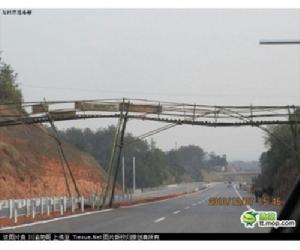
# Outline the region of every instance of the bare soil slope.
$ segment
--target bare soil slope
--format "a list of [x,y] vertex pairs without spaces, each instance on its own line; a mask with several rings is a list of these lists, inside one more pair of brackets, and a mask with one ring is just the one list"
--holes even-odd
[[[46,196],[68,195],[61,158],[58,150],[58,146],[56,141],[45,127],[41,125],[19,125],[21,126],[0,127],[0,199],[18,198]],[[90,195],[96,192],[100,192],[105,178],[105,172],[92,156],[79,150],[70,144],[62,142],[64,150],[77,184],[82,195]],[[75,195],[75,190],[69,174],[65,165],[67,175],[67,179],[73,195]],[[8,110],[0,106],[0,115],[8,115]],[[9,115],[17,114],[19,112],[10,110]]]

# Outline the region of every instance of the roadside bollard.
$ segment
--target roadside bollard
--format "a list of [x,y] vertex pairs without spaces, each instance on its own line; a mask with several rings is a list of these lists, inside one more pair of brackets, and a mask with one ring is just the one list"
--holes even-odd
[[63,197],[60,201],[60,215],[63,215],[64,213],[64,201]]
[[55,212],[55,197],[52,198],[53,212]]
[[46,199],[47,203],[47,216],[50,216],[50,207],[51,203],[50,205],[51,202],[49,198],[47,196],[47,201]]
[[44,212],[43,203],[43,198],[40,198],[40,212],[42,216]]
[[92,197],[92,207],[94,210],[95,206],[96,199],[95,195]]
[[25,209],[26,211],[25,212],[27,217],[30,216],[29,200],[27,199],[25,199]]
[[74,197],[71,197],[71,211],[74,212],[75,210],[75,203],[74,205],[75,201],[74,203]]
[[102,206],[103,202],[103,198],[101,194],[99,197],[99,207]]
[[67,210],[67,198],[65,195],[63,198],[63,202],[64,212],[68,211]]
[[9,218],[12,219],[13,215],[13,200],[10,199],[9,202]]
[[81,200],[81,212],[84,212],[84,198],[82,195]]
[[33,220],[35,218],[35,214],[36,210],[35,212],[36,209],[35,204],[36,206],[35,201],[36,200],[31,200],[32,210],[32,216]]
[[98,195],[96,195],[95,200],[96,205],[95,203],[95,205],[97,208],[98,210],[100,207],[100,196]]
[[14,223],[17,223],[18,219],[18,213],[17,210],[18,212],[18,207],[16,203],[15,202],[14,211]]

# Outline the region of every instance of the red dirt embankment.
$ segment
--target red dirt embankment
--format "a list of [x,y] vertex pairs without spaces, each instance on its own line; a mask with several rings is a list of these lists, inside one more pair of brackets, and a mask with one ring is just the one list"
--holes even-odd
[[[11,199],[26,198],[44,196],[58,196],[67,195],[66,185],[62,165],[62,161],[58,149],[57,142],[47,128],[42,125],[17,125],[19,126],[0,127],[0,199]],[[105,178],[105,172],[92,156],[79,150],[70,144],[62,142],[62,145],[79,189],[82,195],[90,195],[96,192],[100,192]],[[19,113],[17,111],[7,110],[4,106],[0,106],[0,115],[14,115]],[[67,179],[73,195],[75,195],[75,190],[69,174],[65,165],[67,175]]]

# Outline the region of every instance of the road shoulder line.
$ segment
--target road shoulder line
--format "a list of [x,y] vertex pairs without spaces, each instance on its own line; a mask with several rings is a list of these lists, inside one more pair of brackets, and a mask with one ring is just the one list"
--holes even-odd
[[88,212],[84,213],[76,214],[62,217],[54,218],[52,219],[39,221],[31,223],[19,225],[7,227],[0,228],[0,231],[7,230],[15,229],[19,228],[28,227],[41,224],[45,224],[61,220],[75,218],[88,215],[100,213],[104,212],[108,212],[113,210],[115,209],[104,209],[104,210]]

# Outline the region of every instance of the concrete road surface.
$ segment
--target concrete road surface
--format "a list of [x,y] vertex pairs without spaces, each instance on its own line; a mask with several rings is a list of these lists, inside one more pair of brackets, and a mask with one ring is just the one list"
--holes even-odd
[[[246,206],[212,206],[208,205],[208,199],[215,196],[220,197],[228,197],[249,196],[249,194],[244,192],[238,191],[233,187],[228,187],[223,183],[210,184],[207,189],[196,193],[177,198],[147,204],[115,209],[99,212],[99,211],[85,215],[77,215],[72,218],[65,218],[48,222],[36,222],[38,224],[6,230],[0,230],[0,232],[60,232],[95,233],[110,232],[115,233],[119,232],[134,233],[165,233],[204,233],[208,232],[213,233],[238,233],[267,232],[270,230],[261,228],[247,229],[241,224],[240,219],[241,214],[248,209]],[[262,207],[255,204],[252,208],[259,210],[272,210],[279,211],[279,207],[268,206]]]

